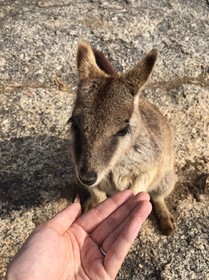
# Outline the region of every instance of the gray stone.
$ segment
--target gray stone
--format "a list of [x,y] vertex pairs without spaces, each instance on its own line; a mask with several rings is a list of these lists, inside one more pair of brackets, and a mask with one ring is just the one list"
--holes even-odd
[[[161,109],[176,129],[176,166],[178,181],[175,191],[167,200],[170,208],[177,220],[177,229],[172,236],[165,237],[160,234],[155,216],[151,215],[144,225],[118,275],[117,279],[131,279],[136,280],[155,279],[170,280],[179,279],[204,280],[209,278],[208,268],[209,198],[203,187],[194,185],[195,178],[199,175],[209,172],[209,53],[209,1],[199,0],[109,1],[97,1],[43,0],[39,1],[23,0],[0,0],[0,124],[0,248],[1,255],[0,270],[0,279],[4,278],[7,264],[12,257],[36,225],[49,218],[69,204],[75,191],[73,170],[70,157],[68,153],[69,145],[68,128],[66,123],[70,115],[75,95],[76,81],[76,48],[79,41],[85,39],[95,46],[103,50],[118,71],[122,71],[131,67],[150,49],[155,48],[159,49],[159,58],[151,79],[142,94]],[[69,88],[68,92],[59,89],[67,89],[66,84]]]

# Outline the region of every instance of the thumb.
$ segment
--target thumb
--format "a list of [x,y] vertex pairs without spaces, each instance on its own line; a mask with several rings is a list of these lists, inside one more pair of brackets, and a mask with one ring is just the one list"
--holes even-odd
[[81,207],[80,203],[74,203],[64,209],[56,215],[50,220],[45,223],[46,228],[47,227],[50,227],[56,230],[60,235],[64,234],[77,218],[80,216],[81,212]]

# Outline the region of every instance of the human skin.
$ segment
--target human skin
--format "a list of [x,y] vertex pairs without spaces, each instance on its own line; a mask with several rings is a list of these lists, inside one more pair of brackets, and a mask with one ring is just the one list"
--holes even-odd
[[[131,191],[127,190],[117,194],[98,205],[81,216],[81,207],[79,203],[73,203],[50,220],[38,226],[32,233],[23,245],[11,262],[8,268],[7,275],[7,280],[49,280],[84,279],[105,279],[114,279],[119,271],[123,261],[138,233],[143,223],[151,211],[152,207],[147,193],[139,193],[135,197]],[[106,253],[106,255],[101,254],[100,245]]]

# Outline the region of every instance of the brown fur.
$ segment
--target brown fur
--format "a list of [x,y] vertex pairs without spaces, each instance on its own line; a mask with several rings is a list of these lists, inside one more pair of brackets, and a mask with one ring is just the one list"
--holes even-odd
[[161,224],[162,233],[169,234],[175,229],[173,217],[165,205],[164,198],[172,192],[175,183],[174,160],[174,138],[172,128],[166,119],[154,105],[140,98],[140,88],[144,85],[152,71],[157,57],[157,51],[153,50],[149,53],[134,67],[124,74],[117,74],[101,52],[93,50],[88,43],[84,42],[79,45],[77,58],[79,82],[76,100],[71,120],[72,125],[73,145],[72,153],[78,180],[87,187],[91,195],[84,206],[86,210],[101,202],[108,196],[125,189],[130,189],[135,193],[142,191],[149,192]]

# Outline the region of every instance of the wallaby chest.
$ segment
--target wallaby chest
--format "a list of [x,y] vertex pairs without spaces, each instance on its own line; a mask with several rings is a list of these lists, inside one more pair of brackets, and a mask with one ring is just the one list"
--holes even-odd
[[[136,182],[139,178],[141,182],[141,191],[147,191],[149,187],[151,180],[155,174],[153,174],[153,170],[156,173],[158,164],[159,152],[156,152],[156,147],[153,151],[153,143],[149,143],[146,138],[146,145],[144,137],[139,137],[137,141],[121,159],[114,167],[108,175],[104,178],[100,184],[100,189],[104,190],[109,196],[119,191],[131,188]],[[155,146],[157,145],[155,142]]]

